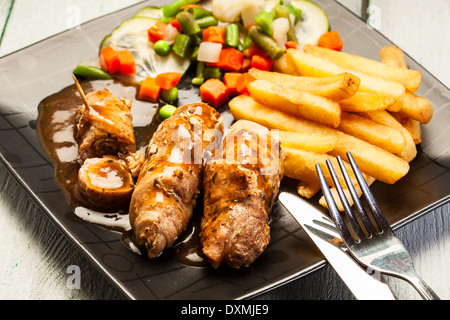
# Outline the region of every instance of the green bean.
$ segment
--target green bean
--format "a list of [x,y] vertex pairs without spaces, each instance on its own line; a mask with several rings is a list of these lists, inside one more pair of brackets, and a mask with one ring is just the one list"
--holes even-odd
[[168,90],[162,89],[160,93],[160,96],[163,101],[167,103],[173,103],[178,100],[178,88],[176,87],[174,87]]
[[298,40],[295,33],[295,29],[294,29],[290,19],[290,14],[291,14],[290,10],[286,7],[281,5],[277,5],[275,8],[275,12],[276,12],[278,18],[287,18],[289,22],[289,29],[287,33],[288,39],[290,41],[298,42]]
[[195,34],[190,36],[193,44],[196,46],[198,46],[203,42],[202,38],[199,34]]
[[194,19],[198,19],[203,18],[207,16],[211,16],[213,15],[211,11],[202,8],[198,8],[194,7],[189,9],[189,12],[193,15]]
[[232,47],[238,47],[239,43],[239,28],[237,24],[228,24],[230,25],[226,26],[226,32],[225,41],[227,46]]
[[190,60],[193,61],[197,61],[198,58],[199,46],[195,46],[193,49],[191,54],[190,55]]
[[206,67],[204,71],[204,78],[205,80],[212,79],[222,79],[222,72],[220,68],[218,67]]
[[73,74],[84,77],[88,78],[97,79],[108,80],[112,78],[110,74],[107,72],[99,68],[90,66],[79,65],[73,70]]
[[277,43],[272,38],[268,36],[257,26],[252,26],[249,31],[249,35],[252,41],[267,54],[269,58],[275,61],[279,59],[285,52],[283,48],[279,47]]
[[176,15],[177,13],[181,11],[181,9],[180,8],[185,5],[191,4],[195,4],[199,2],[201,0],[175,0],[175,1],[168,5],[162,7],[163,11],[164,17],[172,17]]
[[190,48],[191,41],[192,41],[190,36],[183,34],[178,34],[175,39],[172,49],[177,55],[183,58],[185,58],[187,55]]
[[195,19],[195,21],[199,27],[203,29],[212,26],[217,26],[219,22],[214,16],[206,16],[206,17]]
[[194,85],[199,86],[204,83],[204,78],[205,62],[199,61],[197,62],[196,71],[196,77],[193,78],[192,83]]
[[295,19],[295,25],[301,19],[302,15],[302,10],[296,7],[291,4],[286,5],[286,6],[290,11],[290,13],[294,15]]
[[272,26],[273,18],[267,11],[263,10],[255,17],[255,21],[265,34],[272,36],[273,32]]
[[178,13],[176,17],[181,27],[183,33],[188,35],[192,35],[197,34],[201,32],[201,28],[200,27],[196,22],[193,17],[192,14],[187,11],[183,11],[179,13]]
[[157,54],[161,56],[167,56],[170,52],[171,49],[169,44],[166,41],[162,40],[158,40],[154,45],[154,49]]

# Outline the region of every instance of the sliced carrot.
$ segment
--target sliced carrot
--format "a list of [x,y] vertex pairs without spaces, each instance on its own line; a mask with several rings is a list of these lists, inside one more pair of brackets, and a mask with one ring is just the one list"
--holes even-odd
[[285,43],[286,49],[297,49],[298,47],[298,43],[294,41],[288,41]]
[[239,94],[238,90],[237,89],[237,85],[239,80],[242,75],[241,73],[235,73],[229,72],[224,74],[224,79],[223,77],[224,83],[227,87],[229,92],[229,95],[234,96]]
[[167,24],[161,21],[157,21],[153,26],[149,28],[147,32],[148,34],[148,38],[150,42],[155,43],[160,40],[164,40],[166,31]]
[[334,30],[333,30],[324,34],[319,38],[318,43],[319,46],[322,47],[338,51],[341,51],[343,48],[343,43],[340,36],[338,31]]
[[156,78],[156,84],[165,90],[169,90],[178,85],[182,77],[182,73],[170,72],[165,72],[167,73],[162,73],[157,75]]
[[112,74],[116,73],[120,71],[120,62],[118,52],[111,47],[109,46],[104,48],[100,51],[100,64],[103,70],[104,70]]
[[204,42],[207,42],[220,43],[225,46],[225,29],[224,27],[216,26],[210,26],[202,31],[202,38]]
[[120,73],[123,75],[132,75],[136,73],[136,66],[134,57],[130,51],[128,50],[120,50],[119,52],[118,50],[118,55],[120,63]]
[[271,58],[261,56],[259,55],[254,55],[251,59],[251,68],[253,68],[265,71],[272,71],[273,64],[273,60],[269,59]]
[[177,18],[176,20],[175,18],[171,20],[170,20],[169,24],[176,28],[181,34],[182,30],[182,29],[180,24]]
[[242,94],[248,94],[248,84],[257,79],[252,75],[249,73],[244,73],[240,75],[242,76],[237,80],[237,91]]
[[157,102],[160,94],[161,88],[161,87],[156,84],[156,79],[152,77],[147,77],[141,84],[139,91],[138,98],[141,100],[147,100],[152,102],[155,103]]
[[238,50],[234,48],[227,48],[221,50],[219,58],[219,61],[215,63],[207,63],[207,66],[212,67],[218,67],[225,71],[236,71],[236,72],[241,70],[244,58],[244,55]]
[[201,5],[197,4],[186,4],[188,5],[184,5],[179,8],[182,10],[188,10],[192,8],[201,8],[199,9],[204,8]]
[[244,58],[240,72],[244,73],[248,71],[251,67],[251,59],[247,58]]
[[267,57],[266,53],[260,48],[255,44],[253,42],[250,47],[248,49],[244,50],[244,56],[248,58],[250,58],[254,56],[254,55],[258,55],[263,57]]
[[227,87],[221,80],[215,79],[209,79],[200,86],[200,93],[202,101],[216,108],[218,108],[226,103],[229,99],[229,92]]

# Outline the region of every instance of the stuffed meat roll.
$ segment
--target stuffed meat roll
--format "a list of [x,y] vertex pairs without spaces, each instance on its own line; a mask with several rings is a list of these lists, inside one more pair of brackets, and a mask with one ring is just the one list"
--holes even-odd
[[131,113],[131,101],[125,98],[118,98],[106,89],[90,92],[85,96],[89,106],[83,105],[79,108],[77,115],[77,128],[76,137],[79,147],[78,160],[81,165],[87,158],[100,158],[106,155],[115,155],[123,158],[136,152],[136,146]]
[[204,188],[204,215],[201,221],[201,242],[203,247],[202,251],[215,268],[225,264],[236,269],[250,266],[266,248],[270,240],[269,216],[273,203],[278,195],[280,184],[284,174],[284,156],[278,139],[268,129],[250,121],[240,120],[233,125],[224,140],[222,153],[222,157],[217,157],[206,165],[203,184]]
[[171,246],[178,237],[186,228],[191,218],[201,186],[202,176],[204,171],[203,154],[206,148],[212,141],[204,138],[208,136],[209,130],[223,132],[223,123],[220,114],[208,104],[200,103],[179,107],[172,116],[162,122],[153,136],[147,148],[146,159],[141,169],[132,197],[129,212],[130,223],[137,243],[145,249],[149,258],[153,258],[159,256],[165,248]]

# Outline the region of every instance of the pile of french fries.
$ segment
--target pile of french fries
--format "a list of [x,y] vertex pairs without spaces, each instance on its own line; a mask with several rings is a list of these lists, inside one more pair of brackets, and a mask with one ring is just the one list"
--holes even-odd
[[[298,180],[298,192],[302,197],[311,198],[320,190],[315,165],[320,164],[337,202],[339,209],[343,209],[326,166],[326,160],[330,160],[337,169],[336,155],[346,159],[346,153],[351,152],[370,185],[377,180],[389,184],[394,184],[408,173],[411,161],[417,156],[417,146],[422,140],[421,125],[429,123],[433,115],[433,109],[429,100],[415,94],[420,85],[422,76],[420,72],[408,69],[403,51],[394,46],[384,47],[380,52],[381,62],[343,52],[336,51],[306,44],[302,49],[288,49],[284,57],[275,63],[275,73],[253,69],[248,72],[256,79],[248,85],[249,94],[238,96],[231,100],[229,105],[234,118],[253,121],[272,129],[280,129],[280,140],[286,155],[285,176]],[[346,185],[342,175],[338,175],[342,186]],[[361,193],[357,186],[356,177],[351,177],[357,190]],[[320,203],[326,207],[326,202],[322,196]]]

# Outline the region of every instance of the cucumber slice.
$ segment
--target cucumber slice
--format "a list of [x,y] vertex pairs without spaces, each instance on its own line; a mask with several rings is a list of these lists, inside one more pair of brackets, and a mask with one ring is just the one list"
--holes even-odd
[[316,4],[310,1],[306,0],[294,0],[290,2],[294,6],[302,10],[302,16],[300,21],[295,25],[295,29],[298,40],[300,43],[300,45],[308,44],[317,45],[319,40],[320,36],[329,31],[330,27],[328,16],[322,8]]
[[137,13],[134,17],[144,17],[154,19],[162,19],[164,16],[162,8],[150,6],[146,7],[145,7],[139,11]]
[[146,17],[134,17],[121,23],[120,26],[113,30],[111,34],[105,37],[101,43],[100,50],[105,47],[110,46],[117,50],[122,50],[127,49],[133,54],[136,64],[136,75],[132,77],[126,77],[128,82],[139,83],[149,76],[154,77],[160,73],[171,72],[177,72],[183,74],[188,70],[191,62],[189,58],[183,59],[172,52],[168,55],[164,57],[157,55],[154,50],[153,45],[148,39],[148,35],[147,30],[153,26],[159,20]]

